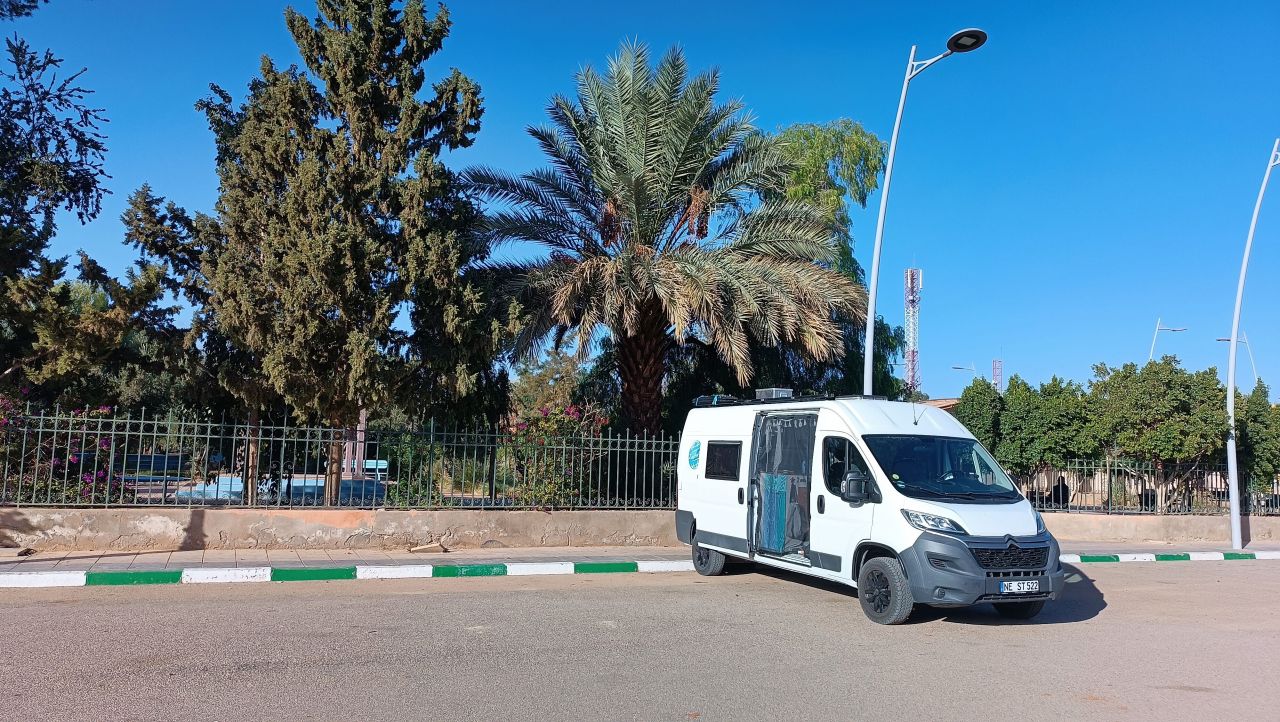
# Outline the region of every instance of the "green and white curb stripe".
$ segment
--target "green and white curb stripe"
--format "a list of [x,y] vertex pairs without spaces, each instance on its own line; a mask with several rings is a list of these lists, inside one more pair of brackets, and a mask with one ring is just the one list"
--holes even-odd
[[1062,554],[1059,559],[1064,563],[1104,563],[1139,562],[1200,561],[1272,560],[1280,559],[1280,551],[1258,551],[1256,552],[1190,552],[1144,553],[1092,554]]
[[[694,571],[692,562],[684,560],[571,562],[567,561],[472,564],[362,565],[339,567],[264,567],[192,568],[177,570],[0,572],[0,588],[28,588],[178,584],[243,583],[431,578],[682,572]],[[1192,561],[1280,560],[1280,550],[1248,552],[1195,552],[1084,554],[1061,554],[1060,561],[1068,564]]]

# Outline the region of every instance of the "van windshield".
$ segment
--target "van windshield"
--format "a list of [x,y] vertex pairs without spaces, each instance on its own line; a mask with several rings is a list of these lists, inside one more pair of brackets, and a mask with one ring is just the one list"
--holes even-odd
[[890,481],[899,492],[912,498],[981,503],[1012,503],[1022,499],[1013,483],[980,443],[972,439],[931,436],[903,435],[865,435],[864,439],[873,456]]

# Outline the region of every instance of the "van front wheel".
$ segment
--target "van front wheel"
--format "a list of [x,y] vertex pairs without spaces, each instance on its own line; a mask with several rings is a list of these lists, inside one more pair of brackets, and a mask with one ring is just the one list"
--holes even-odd
[[901,564],[897,559],[889,557],[876,557],[865,562],[860,571],[858,581],[858,594],[861,607],[868,618],[877,623],[887,625],[896,625],[907,621],[914,608],[914,602],[906,576]]
[[695,535],[692,545],[692,554],[695,570],[700,574],[706,576],[715,576],[722,573],[726,562],[726,556],[721,552],[703,547],[698,542]]

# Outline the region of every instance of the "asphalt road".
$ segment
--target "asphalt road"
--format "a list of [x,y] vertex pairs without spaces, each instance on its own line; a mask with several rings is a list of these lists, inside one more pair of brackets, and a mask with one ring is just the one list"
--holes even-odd
[[1254,719],[1268,717],[1279,707],[1280,561],[1085,565],[1076,569],[1066,597],[1030,623],[1006,622],[986,606],[957,612],[924,611],[903,627],[880,627],[865,620],[853,596],[838,587],[783,573],[760,573],[744,567],[712,580],[688,574],[438,579],[396,581],[15,590],[0,592],[0,612],[7,623],[1,647],[8,672],[0,693],[0,718],[11,720],[86,720],[465,719],[510,720],[586,719],[688,720],[917,719]]

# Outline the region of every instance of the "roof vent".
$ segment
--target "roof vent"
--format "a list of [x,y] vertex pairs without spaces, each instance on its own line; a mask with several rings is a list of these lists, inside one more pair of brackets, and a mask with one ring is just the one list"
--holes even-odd
[[784,398],[792,398],[794,394],[792,389],[774,388],[756,389],[756,400]]

